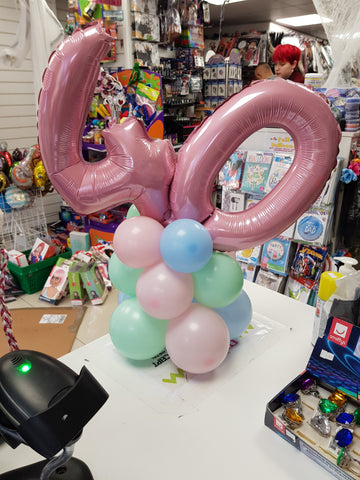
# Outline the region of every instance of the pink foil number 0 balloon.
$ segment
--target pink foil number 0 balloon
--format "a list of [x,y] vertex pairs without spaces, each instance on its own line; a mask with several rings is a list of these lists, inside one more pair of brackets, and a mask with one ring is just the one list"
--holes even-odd
[[[141,215],[151,217],[165,225],[176,219],[189,218],[202,223],[211,234],[215,250],[228,251],[246,248],[266,242],[283,231],[311,206],[321,192],[335,165],[341,133],[337,123],[329,107],[321,96],[302,85],[280,79],[259,81],[228,99],[189,136],[177,156],[169,140],[150,139],[141,121],[132,117],[121,124],[113,126],[104,132],[107,155],[102,161],[90,164],[84,161],[81,154],[82,133],[93,96],[101,59],[110,46],[110,38],[98,23],[76,32],[62,43],[51,57],[43,78],[43,87],[39,97],[38,121],[39,143],[45,168],[51,182],[63,198],[79,213],[85,214],[104,210],[123,203],[133,202]],[[295,146],[295,158],[289,171],[281,182],[254,207],[239,213],[226,213],[214,207],[211,201],[212,186],[219,171],[234,150],[249,136],[262,127],[282,127],[292,136]]]

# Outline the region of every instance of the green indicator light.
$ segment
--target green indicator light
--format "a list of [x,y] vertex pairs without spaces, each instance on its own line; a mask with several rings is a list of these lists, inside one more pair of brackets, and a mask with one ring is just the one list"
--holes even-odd
[[29,370],[30,372],[30,370],[32,366],[30,362],[26,362],[22,364],[17,368],[19,372],[23,373],[27,373]]

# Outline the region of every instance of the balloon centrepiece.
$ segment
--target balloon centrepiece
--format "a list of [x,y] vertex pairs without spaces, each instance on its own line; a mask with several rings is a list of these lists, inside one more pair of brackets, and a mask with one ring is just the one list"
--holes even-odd
[[[279,78],[257,82],[227,100],[189,136],[177,154],[168,140],[150,139],[141,121],[132,117],[117,125],[113,125],[103,132],[107,154],[103,160],[95,163],[86,163],[80,154],[83,129],[98,76],[100,60],[109,49],[111,40],[99,23],[75,32],[62,43],[51,57],[43,78],[43,87],[39,97],[38,122],[39,140],[44,166],[52,184],[74,210],[83,214],[108,209],[119,204],[134,203],[134,210],[122,224],[118,234],[118,256],[113,255],[109,267],[111,280],[124,294],[140,296],[122,301],[111,321],[114,343],[126,355],[142,358],[156,350],[143,345],[144,353],[128,352],[118,339],[117,329],[123,328],[125,312],[132,318],[153,319],[140,305],[140,301],[148,311],[173,318],[154,319],[164,327],[169,319],[167,349],[172,360],[192,372],[203,373],[217,367],[225,357],[229,333],[224,321],[212,308],[241,309],[242,274],[221,252],[248,248],[265,242],[277,236],[305,212],[320,194],[335,164],[341,134],[336,119],[322,97],[306,87]],[[218,172],[235,149],[252,133],[266,126],[283,127],[295,141],[295,158],[285,178],[253,208],[238,213],[226,213],[214,207],[211,200],[211,190]],[[163,289],[155,281],[171,270],[192,277],[195,299],[210,306],[192,304],[184,311],[178,307],[170,311],[168,304],[161,314],[156,310],[160,304],[159,292]],[[189,335],[190,318],[196,318],[196,325],[205,332],[203,316],[209,318],[209,330],[221,332],[222,345],[194,337],[191,342],[193,350],[185,355],[192,359],[189,363],[179,349],[185,337],[178,338],[177,331]],[[121,230],[130,231],[135,244],[134,225],[141,230],[141,251],[125,239]],[[149,279],[151,270],[158,272],[162,270],[162,275],[154,274],[154,286]],[[190,289],[187,285],[183,293],[187,305]],[[189,237],[183,228],[185,224],[192,229]],[[249,315],[248,306],[243,308],[245,317]],[[139,225],[125,223],[140,219]],[[159,223],[150,227],[151,220]],[[161,295],[169,295],[164,288]],[[175,297],[174,304],[182,303]],[[178,241],[183,234],[184,243]],[[218,287],[222,293],[215,295]],[[222,334],[225,327],[228,336]],[[232,278],[234,285],[226,280]]]

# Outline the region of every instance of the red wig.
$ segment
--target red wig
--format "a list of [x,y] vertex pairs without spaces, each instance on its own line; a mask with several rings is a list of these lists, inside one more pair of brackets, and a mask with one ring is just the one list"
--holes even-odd
[[275,48],[273,53],[272,60],[273,63],[282,62],[284,63],[288,62],[291,64],[295,62],[293,61],[299,62],[300,60],[301,54],[301,50],[298,48],[294,46],[289,44],[284,44],[286,45],[279,45]]

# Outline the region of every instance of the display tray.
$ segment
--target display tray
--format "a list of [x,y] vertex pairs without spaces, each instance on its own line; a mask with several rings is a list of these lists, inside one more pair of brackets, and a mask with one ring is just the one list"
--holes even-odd
[[[305,371],[292,381],[266,405],[265,425],[275,432],[307,456],[323,467],[338,479],[345,480],[360,478],[360,360],[360,328],[335,317],[329,317],[323,338],[318,338]],[[295,399],[295,403],[288,402]]]
[[[8,264],[8,269],[14,277],[20,288],[28,294],[32,294],[42,290],[43,287],[52,269],[52,268],[60,257],[66,258],[70,258],[72,254],[71,249],[66,249],[66,251],[56,256],[54,256],[36,263],[31,264],[25,267],[20,267],[10,262]],[[28,259],[31,249],[23,252]]]

